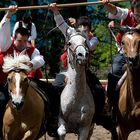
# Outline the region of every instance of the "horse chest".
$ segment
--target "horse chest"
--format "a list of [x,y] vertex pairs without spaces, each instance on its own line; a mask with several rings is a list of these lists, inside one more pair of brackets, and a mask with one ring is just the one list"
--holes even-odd
[[86,96],[88,95],[84,96],[80,96],[80,97],[76,94],[73,93],[77,91],[75,90],[71,90],[69,91],[70,87],[69,89],[68,87],[68,89],[65,90],[68,90],[69,92],[67,94],[63,94],[62,92],[61,99],[61,111],[63,115],[63,117],[67,118],[71,123],[74,122],[74,123],[77,122],[77,123],[86,120],[85,118],[90,118],[91,114],[92,116],[94,112],[94,101],[92,101],[92,97]]

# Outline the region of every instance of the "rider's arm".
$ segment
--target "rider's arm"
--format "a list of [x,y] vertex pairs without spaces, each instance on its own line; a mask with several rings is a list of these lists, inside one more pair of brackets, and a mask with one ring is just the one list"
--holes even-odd
[[66,39],[67,37],[67,35],[72,33],[74,29],[67,24],[59,12],[57,7],[56,3],[52,3],[51,5],[50,3],[50,8],[52,11],[54,15],[54,19],[56,23],[56,25],[61,31],[65,37]]
[[56,23],[56,25],[61,31],[64,35],[66,38],[66,31],[67,31],[69,27],[67,23],[64,21],[63,17],[59,14],[55,15],[57,14],[54,14],[54,19]]
[[6,14],[0,23],[0,50],[1,52],[5,52],[10,46],[12,42],[11,39],[10,24],[10,20],[11,19],[7,18]]
[[112,19],[117,19],[122,20],[126,19],[126,18],[128,14],[128,9],[124,9],[116,6],[110,3],[109,4],[109,0],[102,0],[102,1],[104,5],[104,6],[109,13],[109,18]]
[[97,37],[92,37],[89,41],[89,48],[91,51],[95,50],[97,45],[98,45],[99,42]]
[[45,62],[43,56],[41,55],[40,54],[39,50],[35,48],[31,56],[31,62],[33,65],[33,69],[37,69],[43,66]]
[[1,22],[0,23],[0,51],[5,52],[10,46],[12,42],[11,36],[10,25],[10,17],[16,12],[17,6],[10,6],[8,11],[4,17],[3,18]]
[[124,10],[124,8],[116,7],[117,9],[117,13],[115,14],[109,13],[108,17],[111,19],[115,19],[124,20],[127,18],[128,14],[128,12],[129,10],[125,8]]

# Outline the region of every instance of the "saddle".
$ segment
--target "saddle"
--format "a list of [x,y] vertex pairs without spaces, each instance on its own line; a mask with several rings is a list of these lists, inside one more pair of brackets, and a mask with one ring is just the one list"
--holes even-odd
[[44,102],[45,108],[44,110],[45,114],[44,120],[42,122],[41,127],[39,132],[38,137],[39,138],[45,134],[47,132],[48,128],[48,121],[51,115],[50,112],[49,106],[50,102],[45,90],[44,91],[45,87],[47,90],[47,83],[46,83],[42,81],[37,79],[29,78],[30,82],[29,81],[30,87],[31,85],[33,89],[36,90],[36,91],[42,98]]
[[[42,88],[41,84],[42,82],[44,86],[44,83],[45,82],[31,78],[29,78],[30,80],[30,86],[32,86],[32,89],[33,87],[42,98],[44,101],[45,102],[47,103],[49,100],[49,99],[46,94],[44,90]],[[47,85],[48,84],[45,85],[46,87]]]

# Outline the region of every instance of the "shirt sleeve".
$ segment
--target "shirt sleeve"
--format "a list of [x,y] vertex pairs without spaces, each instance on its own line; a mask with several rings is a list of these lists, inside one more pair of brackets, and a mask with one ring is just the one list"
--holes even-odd
[[4,16],[4,17],[0,23],[0,51],[5,52],[7,50],[9,50],[7,49],[11,46],[12,42],[11,34],[10,27],[10,19],[9,19]]
[[37,32],[36,27],[34,23],[32,23],[31,32],[31,37],[30,35],[29,40],[35,40],[37,37]]
[[33,69],[37,69],[43,66],[45,63],[43,56],[41,55],[40,54],[39,50],[35,48],[34,51],[31,56],[31,62],[33,65]]
[[19,22],[16,22],[13,29],[13,38],[15,36],[15,32],[16,30],[19,26]]
[[56,25],[61,31],[66,38],[66,32],[69,27],[67,23],[64,21],[63,17],[59,14],[54,14],[54,19],[56,23]]
[[97,37],[92,37],[89,41],[89,48],[91,51],[95,50],[95,49],[99,42]]
[[55,15],[54,13],[54,19],[56,23],[56,26],[60,29],[64,36],[65,36],[67,42],[67,40],[68,38],[66,37],[72,34],[74,31],[75,33],[75,29],[71,27],[68,25],[60,14]]
[[114,14],[109,13],[108,17],[111,19],[115,19],[124,20],[127,18],[128,14],[128,9],[124,8],[126,9],[118,7],[117,8],[117,14],[114,15]]

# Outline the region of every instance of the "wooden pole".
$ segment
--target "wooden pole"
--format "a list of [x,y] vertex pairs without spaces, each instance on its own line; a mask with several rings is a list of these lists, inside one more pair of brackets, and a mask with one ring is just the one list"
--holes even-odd
[[[88,2],[76,3],[62,4],[57,4],[57,7],[60,8],[73,7],[84,6],[98,4],[103,4],[103,2],[101,1],[96,1],[94,2]],[[28,6],[18,7],[18,10],[22,10],[37,9],[46,9],[50,6],[48,5],[41,5],[39,6]],[[125,2],[127,1],[125,0],[111,0],[110,3]],[[9,10],[9,8],[0,8],[0,11],[4,11]]]

